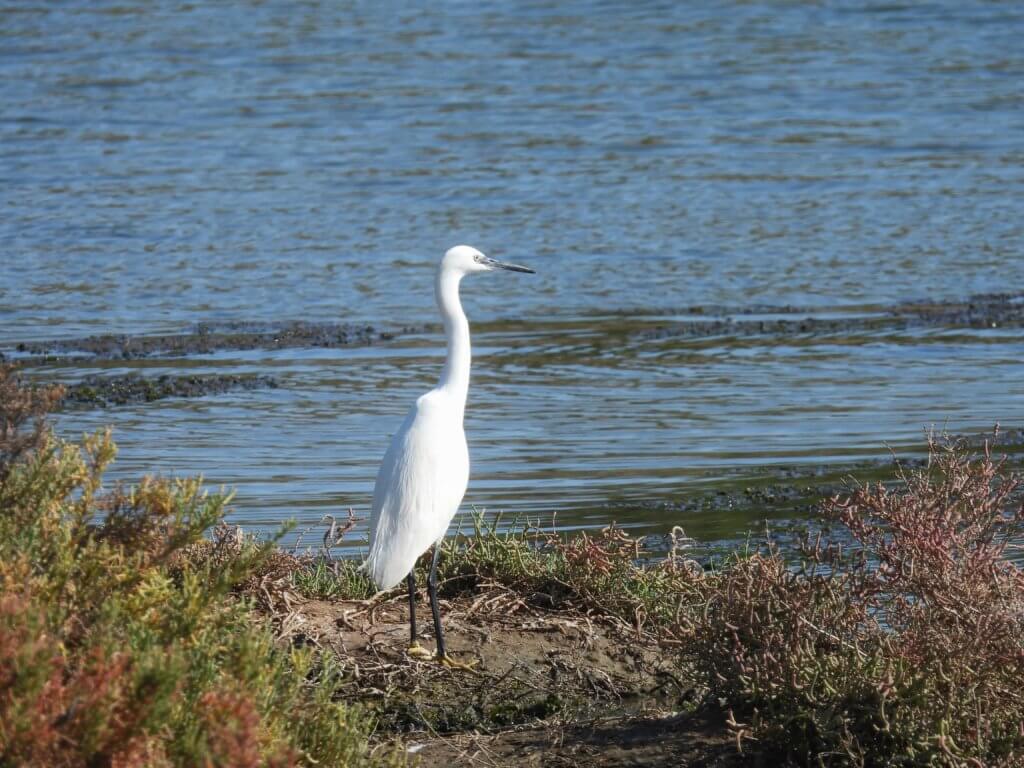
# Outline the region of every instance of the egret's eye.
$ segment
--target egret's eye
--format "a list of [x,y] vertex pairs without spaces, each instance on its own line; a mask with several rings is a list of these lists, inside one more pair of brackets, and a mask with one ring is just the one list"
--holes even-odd
[[475,254],[473,257],[474,261],[478,263],[482,262],[483,256],[480,254]]

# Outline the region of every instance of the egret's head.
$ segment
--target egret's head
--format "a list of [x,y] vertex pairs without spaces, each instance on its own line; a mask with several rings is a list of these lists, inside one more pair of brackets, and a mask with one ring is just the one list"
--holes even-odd
[[458,245],[448,250],[442,259],[441,266],[442,271],[449,270],[464,274],[493,271],[499,269],[534,274],[534,270],[521,266],[501,262],[486,256],[475,248],[465,245]]

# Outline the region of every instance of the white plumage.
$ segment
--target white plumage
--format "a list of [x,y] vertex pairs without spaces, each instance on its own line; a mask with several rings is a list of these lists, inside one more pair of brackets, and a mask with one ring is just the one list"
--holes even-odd
[[[447,252],[440,263],[435,280],[436,297],[444,324],[448,348],[446,362],[437,387],[417,399],[384,456],[376,481],[371,519],[370,549],[365,567],[379,589],[388,589],[396,585],[411,572],[420,555],[443,538],[462,501],[469,480],[469,456],[463,426],[471,360],[469,325],[459,299],[459,284],[465,275],[499,269],[522,272],[533,272],[527,268],[498,262],[467,246],[456,246]],[[439,642],[439,656],[444,653]]]
[[460,401],[457,395],[438,388],[418,398],[385,454],[376,480],[371,521],[372,533],[367,569],[378,588],[388,589],[398,584],[413,568],[417,559],[434,543],[443,538],[462,501],[469,479],[469,456],[463,426],[464,399]]

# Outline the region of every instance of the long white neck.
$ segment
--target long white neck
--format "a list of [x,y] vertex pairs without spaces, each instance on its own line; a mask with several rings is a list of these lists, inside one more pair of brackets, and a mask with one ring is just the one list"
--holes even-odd
[[435,289],[437,301],[444,324],[447,341],[447,356],[437,389],[446,391],[464,407],[468,391],[471,362],[471,348],[469,324],[461,305],[459,294],[459,286],[463,273],[455,271],[440,269],[437,274]]

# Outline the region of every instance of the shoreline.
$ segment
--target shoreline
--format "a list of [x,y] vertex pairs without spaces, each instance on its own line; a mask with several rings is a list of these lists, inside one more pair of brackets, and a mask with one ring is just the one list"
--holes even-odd
[[[71,698],[88,695],[96,657],[107,660],[97,673],[112,679],[106,713],[88,721],[65,714],[43,678],[25,673],[4,717],[28,718],[16,755],[44,749],[148,750],[147,754],[231,754],[245,742],[263,762],[286,765],[520,766],[524,765],[669,766],[808,765],[837,754],[869,764],[891,756],[979,760],[1024,754],[1024,699],[1011,686],[1024,672],[1024,573],[1007,555],[1024,534],[1024,481],[993,456],[984,437],[928,444],[928,460],[858,464],[875,482],[834,492],[834,466],[801,477],[818,485],[769,483],[740,492],[745,504],[761,509],[807,500],[829,524],[790,550],[781,550],[771,533],[707,561],[676,528],[660,551],[616,526],[564,535],[537,529],[499,530],[478,519],[474,534],[446,540],[440,563],[442,617],[453,656],[469,670],[410,657],[405,590],[376,593],[354,560],[291,554],[224,522],[230,496],[205,493],[199,482],[149,478],[103,491],[102,474],[117,453],[108,431],[86,439],[84,448],[55,438],[42,419],[60,403],[60,388],[26,388],[3,366],[3,417],[14,428],[0,445],[0,589],[0,617],[17,643],[0,646],[0,661],[21,670],[20,648],[41,649],[25,668],[51,664]],[[151,659],[176,658],[156,688],[134,682]],[[715,492],[675,511],[735,503],[741,497]],[[1024,432],[1014,428],[1002,436],[1019,449]],[[421,622],[420,643],[433,647],[428,622]],[[34,742],[30,734],[55,730],[62,735]],[[129,712],[161,712],[159,724]]]

